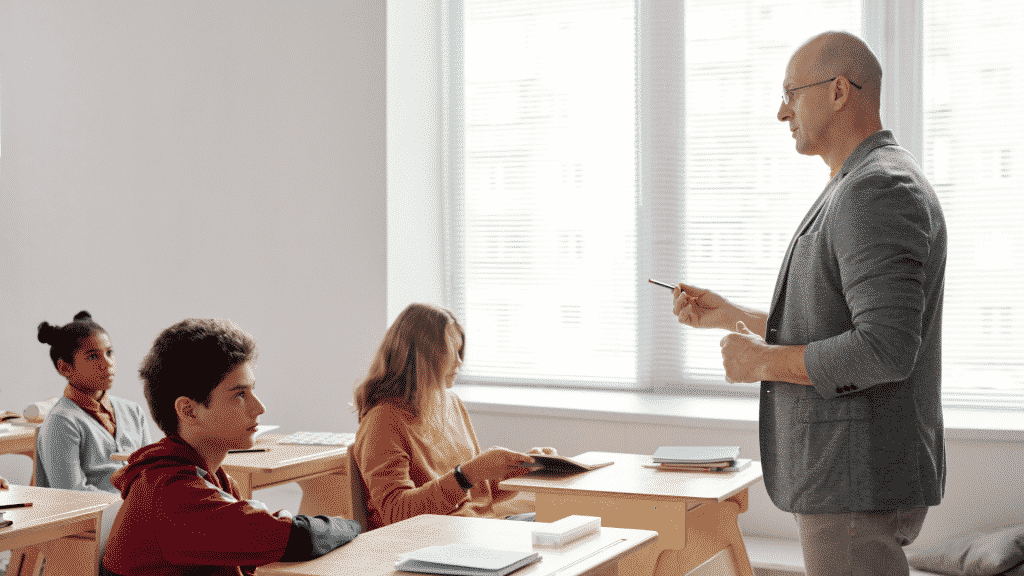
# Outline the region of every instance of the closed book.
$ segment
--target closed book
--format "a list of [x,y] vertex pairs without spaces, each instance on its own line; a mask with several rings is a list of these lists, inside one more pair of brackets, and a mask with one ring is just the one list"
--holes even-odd
[[611,465],[615,461],[603,461],[589,462],[567,458],[562,456],[541,455],[537,454],[529,454],[536,461],[533,463],[520,463],[521,466],[532,468],[539,472],[554,475],[570,475],[593,470]]
[[660,463],[645,464],[644,467],[669,471],[686,472],[736,472],[741,471],[749,467],[752,461],[751,459],[739,459],[732,465],[725,466],[719,465],[698,465],[682,464]]
[[461,544],[449,544],[449,545],[425,547],[403,555],[395,565],[396,570],[412,572],[460,576],[504,576],[523,566],[540,560],[540,553],[508,550],[500,550]]
[[740,447],[736,446],[661,446],[653,456],[653,461],[657,463],[714,463],[726,461],[735,462],[739,455]]

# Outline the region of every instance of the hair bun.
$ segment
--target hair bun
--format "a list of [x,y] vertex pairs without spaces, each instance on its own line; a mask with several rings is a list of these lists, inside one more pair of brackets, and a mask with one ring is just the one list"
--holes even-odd
[[52,344],[57,331],[56,327],[52,326],[48,322],[44,321],[38,325],[38,333],[37,337],[40,342],[46,344]]
[[90,313],[86,310],[82,310],[74,316],[73,320],[76,321],[85,320],[89,320],[92,318]]

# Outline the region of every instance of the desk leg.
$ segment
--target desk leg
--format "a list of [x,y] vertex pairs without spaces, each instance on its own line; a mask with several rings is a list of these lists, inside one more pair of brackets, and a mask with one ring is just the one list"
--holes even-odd
[[352,518],[352,510],[351,481],[347,473],[345,474],[332,473],[327,475],[297,482],[303,491],[303,495],[298,513],[308,515],[324,514],[330,516],[340,516],[346,518]]
[[7,576],[38,576],[42,568],[44,555],[39,546],[12,550],[10,561],[6,573]]
[[30,458],[32,462],[32,470],[30,478],[29,486],[35,486],[35,471],[36,467],[35,450],[23,452],[19,453]]
[[231,474],[231,477],[235,480],[238,485],[240,494],[242,500],[252,500],[253,484],[252,473],[247,473],[245,474]]
[[13,551],[7,572],[7,576],[81,576],[98,576],[99,556],[98,540],[95,531],[86,534],[65,537],[34,546]]
[[[691,511],[687,517],[687,547],[677,552],[676,560],[678,567],[675,573],[688,574],[702,564],[724,550],[730,551],[736,573],[742,576],[754,576],[737,522],[740,511],[745,508],[741,499],[731,499],[719,503],[703,504]],[[745,492],[742,500],[745,501]]]

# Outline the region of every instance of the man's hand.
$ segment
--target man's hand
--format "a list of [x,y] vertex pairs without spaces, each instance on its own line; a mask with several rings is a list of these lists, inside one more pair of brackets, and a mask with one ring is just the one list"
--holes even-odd
[[726,335],[720,342],[727,383],[752,383],[768,379],[768,361],[769,347],[760,336],[750,331],[741,320],[736,325],[736,332]]
[[680,323],[696,328],[719,328],[730,329],[731,323],[728,319],[734,307],[729,301],[712,291],[680,283],[673,291],[673,313],[677,316]]

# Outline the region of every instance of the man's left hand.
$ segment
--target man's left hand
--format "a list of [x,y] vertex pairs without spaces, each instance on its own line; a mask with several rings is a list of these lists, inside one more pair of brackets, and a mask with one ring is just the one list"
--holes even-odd
[[736,332],[727,334],[720,342],[727,383],[753,383],[768,379],[767,375],[768,353],[769,345],[758,335],[750,331],[742,321],[736,323]]

